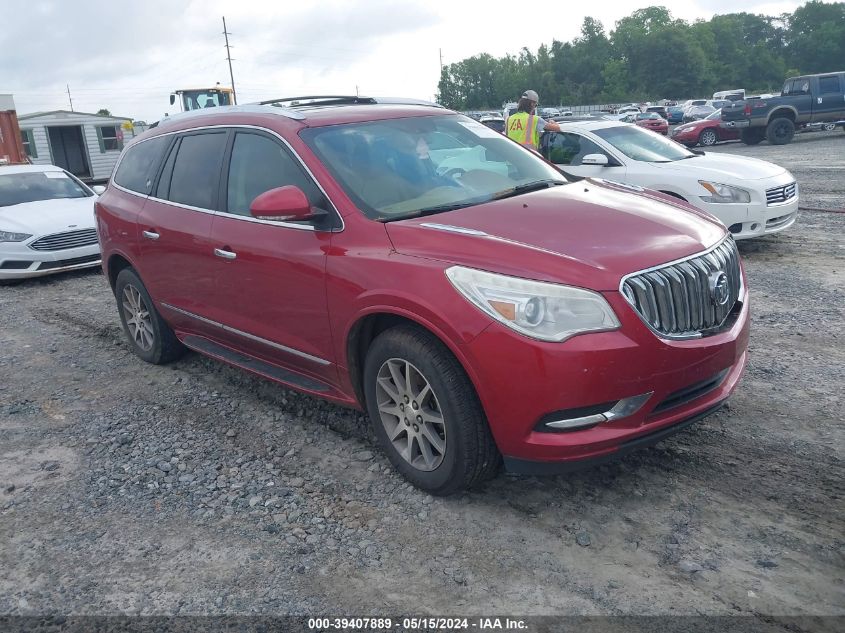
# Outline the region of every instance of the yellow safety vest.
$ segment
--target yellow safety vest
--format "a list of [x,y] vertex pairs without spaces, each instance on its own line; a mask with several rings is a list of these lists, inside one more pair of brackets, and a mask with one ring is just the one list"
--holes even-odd
[[536,115],[525,113],[527,112],[517,112],[509,117],[507,123],[507,136],[511,139],[527,147],[537,149],[539,146],[539,140],[540,136],[536,124],[537,119]]

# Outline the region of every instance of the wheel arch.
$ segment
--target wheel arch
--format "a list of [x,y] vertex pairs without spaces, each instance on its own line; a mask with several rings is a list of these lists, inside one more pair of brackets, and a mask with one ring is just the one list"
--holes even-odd
[[769,115],[767,121],[767,125],[777,118],[785,118],[790,119],[794,123],[796,122],[798,115],[797,110],[791,107],[785,106],[781,106],[772,111]]
[[434,324],[422,318],[417,314],[396,308],[386,307],[379,307],[359,316],[347,332],[345,345],[346,367],[355,396],[360,406],[366,411],[366,400],[363,382],[364,365],[369,348],[377,336],[387,330],[397,326],[406,325],[421,329],[432,335],[446,347],[463,369],[480,398],[476,377],[469,367],[457,344]]
[[115,253],[110,255],[106,263],[106,270],[109,282],[113,292],[115,290],[117,278],[121,271],[127,268],[131,268],[137,272],[129,259],[124,255],[120,253]]

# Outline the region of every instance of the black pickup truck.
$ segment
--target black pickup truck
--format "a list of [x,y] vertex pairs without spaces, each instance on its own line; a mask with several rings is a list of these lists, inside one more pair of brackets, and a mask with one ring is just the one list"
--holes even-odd
[[752,98],[733,102],[722,108],[720,126],[740,129],[742,141],[750,146],[767,139],[769,143],[779,145],[791,142],[796,128],[810,123],[829,122],[840,122],[845,120],[845,71],[831,73],[807,75],[786,79],[780,95],[767,98]]

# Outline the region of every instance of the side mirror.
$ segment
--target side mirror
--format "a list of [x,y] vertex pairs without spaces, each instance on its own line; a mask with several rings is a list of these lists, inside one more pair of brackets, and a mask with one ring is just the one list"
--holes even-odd
[[170,105],[174,105],[175,103],[176,95],[174,94],[170,94],[170,99],[169,97],[170,102]]
[[606,155],[600,154],[588,154],[583,157],[581,163],[582,165],[586,165],[601,166],[603,167],[608,165],[608,159]]
[[282,222],[309,220],[326,214],[322,209],[312,208],[302,189],[292,185],[272,189],[261,194],[253,200],[250,206],[250,216],[259,219]]
[[92,191],[98,195],[102,194],[106,191],[106,187],[102,185],[95,185],[92,187]]

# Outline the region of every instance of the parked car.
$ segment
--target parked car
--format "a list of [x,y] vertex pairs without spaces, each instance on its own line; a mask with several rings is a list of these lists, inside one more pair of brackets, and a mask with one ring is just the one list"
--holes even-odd
[[683,122],[686,123],[703,119],[712,114],[716,109],[709,105],[700,105],[698,106],[691,106],[684,111]]
[[97,197],[94,191],[75,177],[59,167],[51,165],[0,166],[0,281],[42,276],[75,269],[100,265],[100,251],[97,238],[93,208]]
[[634,114],[638,114],[642,112],[638,106],[633,105],[629,106],[625,106],[619,109],[616,113],[621,117],[632,113]]
[[[167,363],[188,347],[293,388],[368,412],[380,443],[393,465],[413,484],[435,494],[448,494],[492,476],[502,463],[515,472],[551,473],[611,458],[657,440],[716,410],[735,388],[746,364],[748,305],[746,284],[735,243],[718,220],[673,197],[611,182],[571,184],[543,158],[473,120],[438,107],[360,98],[323,98],[293,107],[256,105],[225,107],[176,115],[128,145],[96,209],[105,273],[115,293],[119,317],[133,352],[149,363]],[[669,291],[662,274],[684,289]]]
[[682,106],[670,106],[667,110],[667,121],[671,124],[677,124],[682,122],[683,118],[684,110]]
[[562,112],[557,108],[549,107],[541,108],[539,112],[540,116],[546,119],[549,119],[556,116],[561,116]]
[[669,134],[672,139],[689,147],[697,145],[710,146],[725,140],[736,140],[740,137],[738,131],[727,128],[721,127],[721,110],[717,110],[703,119],[675,127]]
[[685,111],[690,108],[696,106],[702,106],[707,104],[707,100],[703,99],[694,99],[692,100],[688,100],[684,102],[681,106]]
[[646,108],[646,112],[652,112],[656,113],[665,119],[668,119],[668,114],[666,106],[650,106]]
[[753,158],[720,153],[714,154],[694,153],[673,141],[640,127],[614,122],[561,123],[561,133],[544,133],[540,152],[568,174],[580,178],[601,178],[661,191],[681,199],[714,216],[725,224],[736,239],[744,239],[781,231],[794,224],[798,214],[798,187],[794,177],[780,166]]
[[801,76],[786,79],[780,96],[735,101],[722,109],[723,126],[739,129],[742,142],[753,145],[765,140],[777,145],[790,143],[794,136],[796,128],[811,123],[835,122],[845,118],[845,71]]
[[497,115],[484,115],[480,117],[479,122],[489,128],[503,134],[505,133],[505,120]]
[[668,132],[668,122],[656,112],[648,112],[637,114],[635,117],[634,123],[638,126],[651,130],[660,134],[666,135]]

